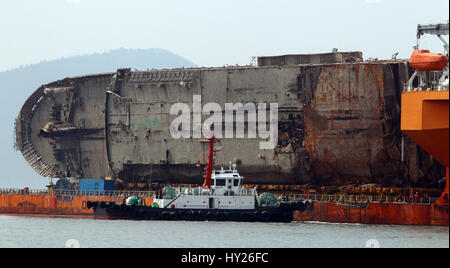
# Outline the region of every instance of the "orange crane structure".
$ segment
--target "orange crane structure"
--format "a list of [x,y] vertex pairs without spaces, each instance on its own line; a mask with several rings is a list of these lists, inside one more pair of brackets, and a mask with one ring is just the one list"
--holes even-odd
[[[448,53],[449,47],[447,42],[441,35],[449,35],[449,24],[424,25],[419,25],[417,33],[417,46],[411,57],[410,65],[415,71],[408,83],[405,90],[402,95],[401,130],[442,164],[446,167],[446,187],[441,197],[435,204],[446,206],[448,211],[449,197],[449,80]],[[435,35],[444,43],[444,47],[446,54],[431,53],[427,50],[419,50],[419,42],[422,35],[429,34]]]

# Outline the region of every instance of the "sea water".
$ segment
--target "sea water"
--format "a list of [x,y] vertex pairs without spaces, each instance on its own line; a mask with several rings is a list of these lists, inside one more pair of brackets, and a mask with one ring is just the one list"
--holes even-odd
[[0,215],[0,247],[5,248],[15,247],[28,248],[59,248],[70,247],[93,248],[137,248],[260,248],[359,248],[370,247],[393,248],[449,248],[449,227],[444,227],[366,225],[354,224],[302,223],[298,222],[288,223],[248,223],[226,222],[194,222],[172,221],[127,221],[123,220],[111,221],[104,220],[42,217],[12,216]]

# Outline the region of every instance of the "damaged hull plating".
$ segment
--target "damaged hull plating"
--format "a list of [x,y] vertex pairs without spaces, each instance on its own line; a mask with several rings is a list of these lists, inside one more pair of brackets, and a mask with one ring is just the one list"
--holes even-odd
[[402,162],[402,135],[400,129],[400,96],[403,84],[409,78],[410,70],[406,61],[385,61],[380,62],[360,62],[287,66],[243,67],[133,71],[122,69],[114,73],[68,78],[42,86],[33,93],[24,105],[16,121],[16,145],[30,165],[42,176],[56,178],[95,178],[116,177],[127,183],[146,183],[153,182],[191,184],[201,184],[208,146],[199,139],[173,139],[170,133],[170,125],[176,117],[170,115],[170,106],[181,101],[193,109],[193,95],[200,95],[203,104],[213,102],[225,107],[225,103],[279,103],[278,147],[273,150],[259,150],[260,139],[220,139],[217,144],[224,149],[217,155],[216,163],[228,166],[229,160],[234,160],[249,184],[291,184],[336,185],[376,183],[386,186],[434,186],[444,175],[441,167],[409,139],[405,138]]

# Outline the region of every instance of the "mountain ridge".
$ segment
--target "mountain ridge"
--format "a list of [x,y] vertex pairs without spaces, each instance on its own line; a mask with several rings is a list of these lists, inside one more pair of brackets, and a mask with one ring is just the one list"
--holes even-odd
[[67,57],[54,60],[44,61],[0,72],[0,105],[1,109],[0,124],[4,127],[4,131],[0,131],[0,166],[2,173],[0,180],[0,188],[9,187],[21,188],[27,186],[33,188],[42,188],[46,183],[25,161],[20,152],[14,151],[14,122],[22,106],[31,94],[41,85],[68,77],[72,77],[100,73],[114,72],[120,68],[131,68],[137,70],[198,67],[194,63],[182,57],[163,49],[154,48],[150,49],[127,49],[121,48],[99,53]]
[[[59,62],[65,61],[73,59],[90,57],[95,56],[101,56],[111,54],[121,53],[126,52],[124,53],[134,52],[138,53],[143,52],[156,52],[167,53],[168,55],[172,55],[184,60],[188,63],[192,65],[192,67],[196,67],[196,65],[183,57],[177,55],[172,53],[167,50],[159,48],[141,49],[142,48],[135,49],[129,48],[125,48],[121,48],[108,50],[103,52],[97,52],[93,53],[76,55],[68,56],[63,56],[59,58],[50,60],[44,60],[34,63],[23,65],[5,70],[0,71],[0,74],[14,72],[20,70],[25,69],[39,65],[50,63]],[[162,65],[159,62],[158,65]]]

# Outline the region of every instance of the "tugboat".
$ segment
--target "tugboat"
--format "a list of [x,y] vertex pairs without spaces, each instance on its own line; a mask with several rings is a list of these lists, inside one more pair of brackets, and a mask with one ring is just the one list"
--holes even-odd
[[292,202],[277,202],[275,195],[266,192],[259,197],[256,188],[250,189],[243,187],[242,183],[244,178],[239,174],[235,165],[230,165],[230,169],[214,170],[214,154],[218,150],[214,150],[215,136],[209,139],[209,148],[208,163],[203,187],[191,188],[181,188],[165,187],[164,192],[155,197],[152,205],[148,206],[136,197],[128,197],[122,205],[114,202],[88,202],[87,206],[94,209],[94,218],[99,219],[157,220],[200,221],[224,221],[247,222],[292,222],[295,211],[310,211],[314,208],[312,202],[303,200]]

